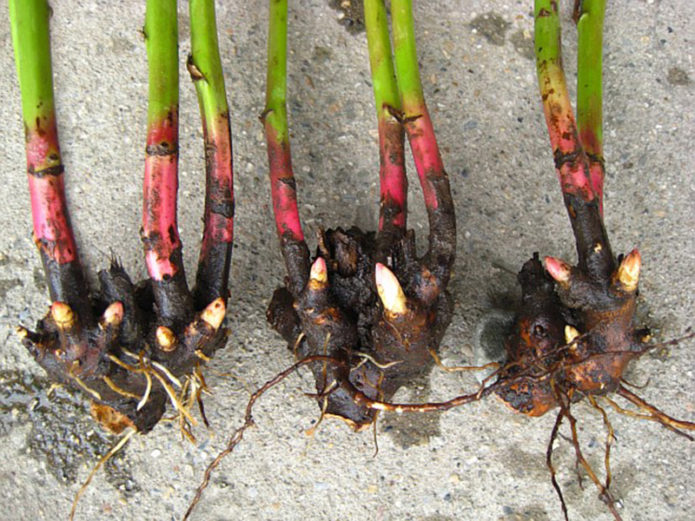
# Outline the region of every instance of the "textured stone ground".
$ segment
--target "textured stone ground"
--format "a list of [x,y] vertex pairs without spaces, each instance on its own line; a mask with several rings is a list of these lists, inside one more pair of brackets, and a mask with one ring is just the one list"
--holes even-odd
[[[316,405],[301,394],[314,386],[307,375],[293,378],[261,400],[255,414],[258,426],[218,470],[194,518],[202,520],[557,520],[562,516],[545,467],[544,456],[553,418],[530,419],[513,414],[493,399],[434,417],[385,415],[378,427],[379,454],[375,457],[372,433],[352,434],[344,425],[328,420],[312,439],[304,433],[317,419]],[[472,336],[483,317],[517,293],[514,274],[533,251],[573,259],[573,242],[556,180],[537,93],[531,43],[531,1],[434,0],[416,3],[416,27],[425,91],[450,177],[458,214],[458,259],[451,287],[456,303],[455,317],[443,344],[443,360],[452,364],[472,361]],[[644,260],[643,316],[661,341],[683,334],[695,316],[695,202],[695,158],[692,147],[695,95],[693,56],[695,5],[689,0],[610,1],[606,21],[605,80],[606,220],[616,252],[639,246]],[[264,102],[266,2],[229,1],[219,3],[219,30],[233,121],[236,172],[237,226],[229,322],[233,332],[226,350],[217,356],[208,377],[214,394],[205,402],[215,435],[198,428],[199,446],[182,440],[175,424],[161,424],[147,437],[137,437],[106,471],[99,473],[79,506],[78,520],[180,519],[206,466],[240,420],[248,392],[292,361],[284,343],[265,323],[265,305],[284,274],[272,223],[262,129],[257,119]],[[54,0],[53,39],[58,114],[72,215],[85,265],[94,273],[115,253],[136,279],[145,275],[138,236],[145,125],[147,71],[143,38],[144,2]],[[5,99],[0,108],[3,181],[0,185],[0,462],[0,498],[4,519],[66,520],[72,498],[99,454],[113,443],[86,418],[80,401],[59,390],[47,399],[47,381],[12,333],[16,324],[32,325],[49,306],[39,261],[33,247],[22,143],[22,122],[6,14],[0,21],[0,80]],[[376,129],[364,35],[325,0],[291,1],[289,86],[293,152],[302,214],[310,238],[319,225],[375,225],[378,199]],[[695,503],[694,444],[655,425],[611,414],[618,438],[612,457],[615,492],[625,520],[690,520]],[[193,272],[201,230],[203,172],[201,134],[194,91],[182,69],[188,45],[188,16],[180,8],[182,82],[181,227],[189,273]],[[634,364],[627,378],[646,387],[639,394],[678,416],[695,420],[694,341],[646,356]],[[580,490],[573,472],[574,460],[569,443],[559,440],[555,457],[572,519],[611,520],[590,483]],[[403,401],[450,397],[475,385],[474,377],[434,372],[429,379],[399,393]],[[600,416],[584,405],[577,407],[583,449],[594,466],[601,468],[604,435]],[[424,240],[427,222],[414,176],[410,223]],[[567,69],[574,70],[575,37],[566,1],[562,4]]]

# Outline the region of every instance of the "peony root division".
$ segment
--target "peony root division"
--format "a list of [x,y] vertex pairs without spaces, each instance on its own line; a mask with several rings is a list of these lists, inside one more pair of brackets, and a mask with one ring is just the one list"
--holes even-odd
[[[429,350],[436,350],[450,320],[451,306],[446,289],[455,253],[455,217],[450,191],[423,95],[418,72],[410,1],[392,1],[393,32],[397,77],[394,71],[385,5],[382,1],[365,1],[365,16],[379,132],[380,166],[380,208],[378,232],[364,232],[355,228],[320,231],[315,258],[311,264],[297,209],[295,185],[291,168],[285,104],[286,5],[272,2],[269,41],[267,104],[263,116],[267,136],[273,204],[277,227],[288,276],[287,286],[276,291],[268,310],[268,319],[300,359],[322,354],[334,358],[337,364],[315,363],[310,365],[316,382],[317,398],[324,414],[341,418],[359,432],[375,420],[375,411],[356,402],[357,394],[374,399],[387,399],[416,375],[428,372],[434,362]],[[430,227],[429,251],[422,257],[416,255],[413,231],[406,231],[406,180],[404,162],[404,129],[409,139],[426,204]]]
[[190,426],[196,422],[191,413],[206,385],[200,369],[226,341],[225,319],[233,225],[232,157],[228,110],[217,43],[214,4],[211,0],[190,1],[192,51],[188,67],[196,87],[203,121],[206,159],[206,193],[203,240],[195,289],[189,291],[183,270],[181,242],[176,222],[178,141],[178,42],[176,0],[148,0],[145,27],[149,65],[149,106],[145,168],[142,237],[149,279],[135,285],[115,259],[108,270],[99,271],[100,289],[90,293],[80,264],[64,194],[63,173],[55,121],[48,24],[49,6],[45,0],[10,0],[10,14],[26,132],[27,167],[36,245],[41,255],[53,303],[48,314],[36,324],[36,332],[17,328],[24,345],[55,382],[69,385],[86,393],[91,399],[94,418],[116,433],[130,427],[143,434],[151,430],[163,414],[168,400],[179,414],[182,432],[191,439]]
[[[651,349],[648,331],[635,325],[634,317],[642,259],[637,248],[624,256],[614,257],[603,222],[603,202],[604,162],[602,148],[602,34],[605,0],[575,1],[574,16],[578,29],[577,122],[573,114],[562,65],[558,1],[535,0],[535,44],[539,85],[557,173],[576,242],[578,261],[575,267],[553,257],[546,257],[543,266],[537,255],[525,264],[518,277],[522,288],[522,310],[506,345],[508,364],[497,373],[496,394],[514,410],[532,416],[539,416],[555,408],[559,410],[547,451],[547,464],[566,519],[569,515],[552,465],[552,449],[563,419],[568,420],[577,461],[600,491],[600,496],[616,519],[620,517],[609,489],[611,478],[609,460],[613,431],[603,406],[609,405],[620,412],[626,412],[607,395],[616,393],[639,408],[638,416],[655,421],[691,439],[683,430],[695,430],[695,424],[671,418],[627,389],[623,378],[628,363]],[[603,483],[582,455],[571,405],[584,398],[602,414],[608,433],[606,444],[605,477]]]

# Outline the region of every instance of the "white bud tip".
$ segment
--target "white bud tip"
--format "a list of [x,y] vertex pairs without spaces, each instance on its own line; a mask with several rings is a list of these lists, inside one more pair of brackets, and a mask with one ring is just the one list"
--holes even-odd
[[379,296],[386,311],[393,315],[400,315],[405,314],[407,309],[406,304],[406,298],[396,277],[387,267],[377,262],[375,269],[375,275],[376,285]]
[[223,297],[219,297],[213,301],[205,308],[201,314],[201,319],[216,331],[221,325],[226,314],[226,306]]
[[572,326],[568,324],[569,325],[565,325],[564,331],[566,344],[569,344],[573,342],[580,334],[578,330]]
[[62,329],[65,329],[73,326],[75,321],[74,313],[69,305],[62,302],[57,301],[52,304],[50,312],[53,319],[58,327]]
[[103,314],[103,323],[110,325],[115,326],[121,323],[123,319],[124,313],[124,308],[121,302],[116,301],[109,305]]
[[156,336],[157,342],[159,346],[162,350],[167,351],[172,350],[176,340],[174,333],[167,327],[163,326],[159,326],[156,331]]
[[318,257],[314,262],[311,267],[310,274],[310,280],[324,285],[327,281],[327,269],[325,261],[322,257]]
[[622,261],[618,269],[618,278],[626,290],[631,291],[637,290],[641,266],[641,257],[638,250],[634,249]]
[[569,265],[558,259],[548,256],[550,257],[545,257],[545,268],[554,280],[561,284],[565,284],[569,282],[571,273],[571,269]]

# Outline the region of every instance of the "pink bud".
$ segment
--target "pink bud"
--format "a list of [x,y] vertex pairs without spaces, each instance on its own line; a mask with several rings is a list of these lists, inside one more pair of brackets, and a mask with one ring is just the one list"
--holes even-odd
[[554,280],[560,284],[565,285],[569,282],[571,274],[571,267],[563,261],[549,256],[544,259],[545,263],[545,267],[547,271]]

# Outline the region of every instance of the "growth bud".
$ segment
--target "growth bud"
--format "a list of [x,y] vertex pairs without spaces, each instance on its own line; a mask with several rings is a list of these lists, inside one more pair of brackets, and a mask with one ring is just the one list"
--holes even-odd
[[25,328],[21,326],[17,326],[15,330],[20,339],[24,339],[28,337],[29,335],[29,331]]
[[218,330],[224,319],[226,312],[226,306],[223,297],[219,297],[212,302],[202,311],[200,318],[216,331]]
[[176,341],[176,337],[174,333],[168,327],[164,326],[159,326],[156,331],[156,338],[158,345],[162,351],[168,352],[173,351]]
[[631,292],[637,289],[639,279],[641,264],[641,257],[638,250],[635,247],[623,260],[618,269],[618,279],[623,286],[625,290]]
[[51,307],[50,312],[53,319],[59,329],[64,330],[72,328],[75,324],[75,314],[69,305],[63,302],[55,301]]
[[406,298],[396,277],[388,268],[380,263],[376,263],[375,274],[376,285],[378,293],[386,312],[392,316],[396,316],[405,314],[407,309],[406,302]]
[[566,286],[569,282],[571,274],[571,267],[563,261],[553,257],[547,256],[549,257],[545,257],[545,268],[552,278],[561,285]]
[[116,301],[109,305],[104,312],[102,316],[102,320],[105,325],[116,327],[116,326],[120,325],[123,320],[124,314],[124,308],[122,302]]
[[578,330],[574,327],[568,324],[566,324],[564,330],[565,340],[566,344],[571,344],[580,334]]
[[327,273],[327,269],[325,261],[322,257],[317,257],[311,267],[309,279],[309,284],[311,289],[316,290],[321,289],[327,285],[328,281]]

